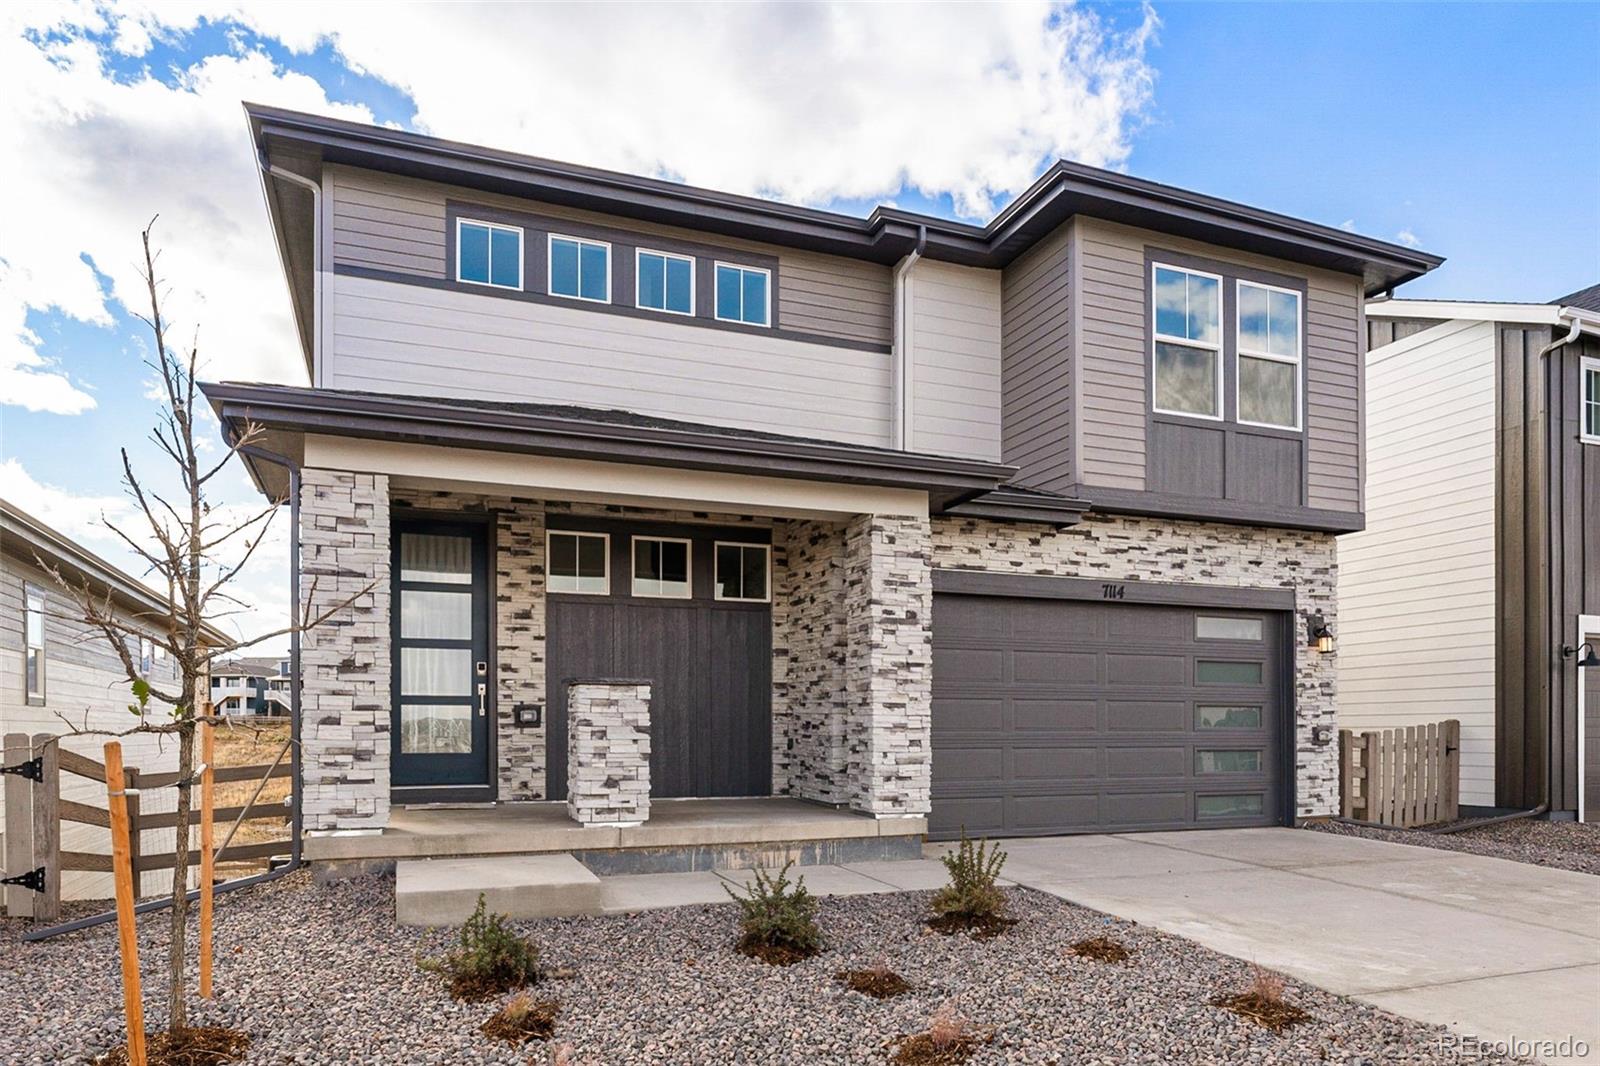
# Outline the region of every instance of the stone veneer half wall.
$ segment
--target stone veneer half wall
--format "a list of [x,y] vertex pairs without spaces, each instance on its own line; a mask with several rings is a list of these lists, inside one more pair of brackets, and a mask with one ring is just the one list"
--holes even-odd
[[[1336,539],[1330,534],[1280,529],[1090,514],[1078,525],[1065,528],[950,517],[933,519],[932,560],[935,568],[1116,580],[1144,580],[1293,590],[1296,598],[1295,632],[1302,632],[1304,615],[1320,610],[1337,633]],[[1311,731],[1321,725],[1334,737],[1337,655],[1312,652],[1295,639],[1295,721],[1296,811],[1301,818],[1337,814],[1337,744],[1314,744]]]

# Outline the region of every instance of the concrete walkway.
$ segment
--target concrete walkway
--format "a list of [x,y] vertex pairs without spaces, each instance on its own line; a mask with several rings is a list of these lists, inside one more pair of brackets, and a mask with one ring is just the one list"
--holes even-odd
[[[1549,1062],[1600,1063],[1600,878],[1497,859],[1292,829],[1258,829],[1006,840],[1005,876],[1022,885],[1110,914],[1147,924],[1410,1018],[1440,1024],[1483,1040],[1580,1040],[1588,1047],[1587,1056],[1545,1055]],[[601,878],[607,912],[728,901],[723,885],[745,883],[748,872],[720,871]],[[925,860],[804,867],[807,888],[823,896],[938,888],[947,878],[936,857],[947,845],[929,845]]]

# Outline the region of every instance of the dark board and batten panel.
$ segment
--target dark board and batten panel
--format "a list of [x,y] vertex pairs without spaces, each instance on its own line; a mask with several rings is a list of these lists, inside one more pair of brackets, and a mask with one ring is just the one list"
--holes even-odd
[[1578,797],[1578,688],[1576,663],[1561,656],[1561,645],[1574,643],[1578,615],[1600,613],[1600,447],[1580,441],[1582,358],[1600,358],[1600,342],[1585,336],[1542,357],[1538,353],[1553,340],[1552,328],[1501,324],[1498,328],[1499,357],[1496,546],[1496,702],[1497,708],[1496,797],[1499,804],[1522,807],[1548,802],[1558,811],[1576,810]]
[[1073,408],[1073,379],[1071,363],[1071,312],[1070,222],[1006,266],[1002,276],[1001,374],[1002,378],[1002,440],[1004,461],[1019,467],[1018,481],[1046,491],[1069,490],[1075,479],[1071,451]]
[[1381,317],[1381,306],[1374,305],[1367,308],[1367,346],[1370,351],[1409,337],[1447,321],[1443,319],[1406,319]]

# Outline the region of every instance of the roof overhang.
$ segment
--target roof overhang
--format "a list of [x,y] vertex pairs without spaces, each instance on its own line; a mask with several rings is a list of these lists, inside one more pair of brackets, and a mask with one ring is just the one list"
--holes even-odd
[[[7,552],[30,564],[41,562],[57,569],[69,583],[87,582],[96,596],[109,595],[116,606],[140,619],[165,618],[169,610],[168,600],[143,583],[7,501],[0,499],[0,542]],[[209,646],[233,644],[233,638],[212,626],[205,625],[201,635]]]
[[670,225],[889,264],[901,260],[926,234],[925,256],[978,267],[1001,268],[1077,213],[1361,276],[1367,294],[1390,290],[1439,266],[1444,259],[1414,249],[1099,168],[1059,161],[984,227],[881,206],[863,218],[583,166],[370,125],[247,103],[245,107],[257,150],[270,160],[277,152],[355,166]]
[[957,516],[1017,522],[1029,522],[1061,527],[1076,525],[1090,508],[1088,501],[1076,498],[1007,486],[1002,487],[946,509],[946,513]]
[[1365,310],[1369,318],[1448,320],[1513,323],[1527,325],[1571,326],[1576,323],[1583,332],[1600,333],[1600,312],[1559,304],[1408,299],[1368,300]]
[[[1015,467],[986,461],[920,454],[681,423],[627,421],[616,413],[577,408],[522,410],[509,406],[281,386],[207,383],[201,387],[228,432],[250,421],[270,431],[470,448],[576,459],[925,491],[935,514],[997,489],[1016,472]],[[259,485],[264,483],[261,472],[252,471]]]

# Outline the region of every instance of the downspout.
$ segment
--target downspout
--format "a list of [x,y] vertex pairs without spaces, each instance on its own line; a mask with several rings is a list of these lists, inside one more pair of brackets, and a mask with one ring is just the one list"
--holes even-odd
[[[313,311],[312,342],[314,375],[311,385],[321,388],[324,365],[322,355],[323,297],[321,187],[318,182],[269,163],[263,149],[258,154],[258,163],[264,175],[285,180],[309,190],[313,200]],[[273,226],[275,242],[278,230]]]
[[925,225],[919,225],[914,249],[897,267],[894,274],[894,336],[892,374],[892,405],[893,411],[892,444],[897,450],[908,451],[912,449],[913,437],[911,426],[912,411],[911,394],[912,388],[911,309],[907,289],[910,272],[922,257],[926,243],[927,233]]
[[[301,635],[296,629],[290,633],[290,742],[291,784],[289,860],[285,864],[255,875],[230,880],[214,886],[214,894],[222,894],[278,880],[302,867],[301,768]],[[238,448],[240,454],[282,466],[288,471],[290,483],[290,603],[297,622],[300,602],[300,469],[287,457],[253,446]],[[23,941],[37,941],[115,921],[118,915],[112,910],[25,933]],[[136,915],[164,910],[171,905],[171,897],[140,902],[134,909]],[[199,899],[199,889],[187,892],[190,903]]]

